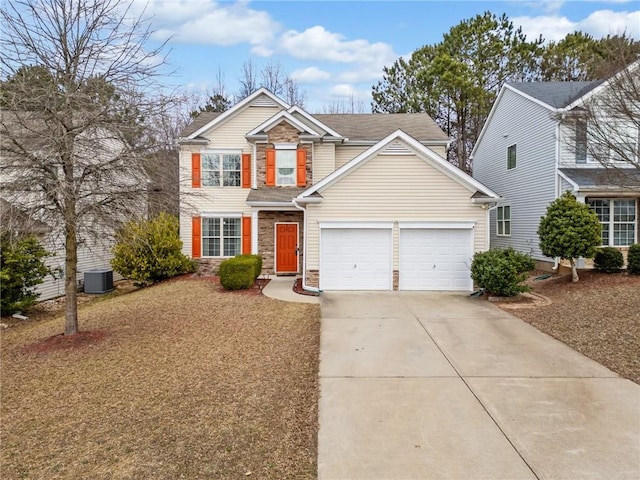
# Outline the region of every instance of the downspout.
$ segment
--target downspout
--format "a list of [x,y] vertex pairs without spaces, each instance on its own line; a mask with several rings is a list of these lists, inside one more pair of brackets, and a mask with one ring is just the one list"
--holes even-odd
[[[556,133],[555,137],[556,142],[555,163],[554,169],[555,179],[555,199],[560,198],[561,194],[562,194],[560,184],[561,186],[561,182],[559,176],[559,168],[560,156],[561,152],[560,147],[561,140],[560,135],[560,121],[556,121],[556,125],[555,127]],[[554,263],[552,270],[554,271],[558,270],[560,263],[560,258],[555,256]],[[565,113],[561,113],[561,121],[565,120]]]
[[303,211],[303,220],[304,238],[303,245],[302,286],[303,290],[313,292],[318,294],[322,292],[319,288],[313,287],[306,284],[306,273],[307,251],[307,237],[308,239],[307,231],[307,215],[306,208],[302,207],[297,203],[295,197],[292,201],[294,207],[302,211]]

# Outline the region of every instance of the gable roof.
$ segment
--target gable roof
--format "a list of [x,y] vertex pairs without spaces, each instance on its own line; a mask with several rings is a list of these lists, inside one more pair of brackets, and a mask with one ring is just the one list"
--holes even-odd
[[623,191],[628,189],[636,191],[640,188],[640,171],[634,168],[601,168],[563,168],[559,169],[560,175],[573,185],[580,191]]
[[184,128],[179,135],[179,137],[187,137],[207,124],[222,114],[224,112],[202,112],[197,115],[193,120],[193,121]]
[[267,132],[282,121],[285,121],[295,128],[300,132],[306,132],[311,135],[320,136],[319,132],[312,129],[297,119],[290,113],[288,111],[282,110],[255,128],[245,136],[249,137],[258,135],[264,132]]
[[351,141],[377,142],[396,131],[401,130],[421,142],[436,142],[449,143],[449,138],[427,113],[410,113],[390,114],[374,113],[372,114],[317,114],[313,116],[321,122],[327,125]]
[[186,129],[193,130],[188,127],[183,130],[181,137],[192,140],[211,128],[216,125],[221,123],[249,105],[261,96],[266,96],[270,101],[286,110],[290,108],[288,104],[265,88],[263,86],[245,98],[226,111],[219,114],[213,118],[209,117],[209,121],[205,123],[201,126],[185,135],[184,132],[188,130]]
[[556,82],[508,82],[506,85],[512,89],[518,91],[551,107],[556,108],[564,108],[576,101],[601,84],[605,80],[598,80],[594,81]]
[[501,197],[481,183],[453,165],[414,138],[401,130],[396,130],[380,141],[324,178],[320,181],[300,194],[296,199],[301,200],[309,197],[334,184],[359,166],[389,147],[395,148],[398,141],[403,143],[419,157],[473,192],[496,200]]

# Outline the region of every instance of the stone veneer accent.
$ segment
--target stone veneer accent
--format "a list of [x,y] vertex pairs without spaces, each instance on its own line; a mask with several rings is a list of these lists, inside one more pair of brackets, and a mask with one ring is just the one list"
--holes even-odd
[[260,211],[258,214],[258,253],[262,256],[263,264],[263,273],[275,273],[275,222],[281,222],[298,223],[299,235],[299,254],[298,259],[299,263],[297,271],[301,271],[303,258],[304,233],[303,228],[303,212],[299,211]]
[[299,134],[297,130],[287,122],[283,121],[271,129],[268,133],[268,143],[257,143],[256,148],[257,176],[257,187],[264,187],[266,179],[266,148],[274,148],[274,143],[291,143],[296,144],[298,149],[305,149],[307,153],[306,171],[307,187],[312,184],[312,145],[308,143],[303,144],[299,143]]
[[306,285],[312,287],[319,288],[319,271],[317,270],[306,270]]
[[197,265],[197,269],[196,273],[199,275],[205,275],[203,276],[212,275],[217,275],[220,264],[227,258],[200,258],[198,259],[194,259]]
[[398,270],[394,270],[393,273],[393,285],[392,287],[394,291],[399,290],[399,272]]

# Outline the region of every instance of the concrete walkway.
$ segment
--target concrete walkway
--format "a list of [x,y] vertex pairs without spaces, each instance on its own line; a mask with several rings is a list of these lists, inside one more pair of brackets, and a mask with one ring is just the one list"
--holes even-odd
[[320,378],[318,479],[571,479],[640,479],[640,387],[483,300],[455,294],[388,292],[362,293],[324,293],[321,297],[322,323]]
[[293,291],[293,287],[296,277],[290,276],[279,276],[272,275],[268,284],[263,289],[263,294],[271,298],[292,302],[305,303],[319,303],[320,301],[318,296],[313,296],[298,294]]

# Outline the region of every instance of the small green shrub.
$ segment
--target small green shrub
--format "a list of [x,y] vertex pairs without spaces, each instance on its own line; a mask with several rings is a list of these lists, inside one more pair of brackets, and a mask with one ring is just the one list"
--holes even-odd
[[627,262],[627,269],[628,273],[636,275],[640,275],[640,243],[638,243],[630,246],[628,253]]
[[46,275],[51,273],[50,269],[45,265],[43,259],[50,255],[33,235],[17,238],[9,232],[5,232],[1,235],[0,244],[0,315],[9,315],[26,309],[35,303],[40,294],[35,292],[35,287],[43,282]]
[[247,259],[254,263],[255,270],[254,273],[254,280],[258,278],[262,271],[262,257],[259,255],[247,254],[243,254],[236,257],[237,258]]
[[183,244],[179,237],[179,222],[177,217],[164,213],[149,220],[137,221],[131,221],[118,231],[116,238],[116,244],[113,249],[114,257],[111,261],[112,268],[122,275],[143,285],[190,272],[195,271],[195,263],[188,257],[181,252]]
[[535,268],[535,263],[530,257],[511,248],[506,249],[493,249],[486,252],[475,253],[471,268],[471,277],[477,285],[491,295],[511,297],[530,289],[521,283],[526,279],[526,273]]
[[607,273],[617,273],[621,271],[624,265],[624,260],[622,252],[613,247],[601,247],[596,253],[594,257],[594,266],[597,271]]
[[256,277],[256,260],[241,256],[237,256],[226,260],[221,263],[219,268],[220,282],[223,287],[228,290],[237,290],[250,288],[254,283]]

